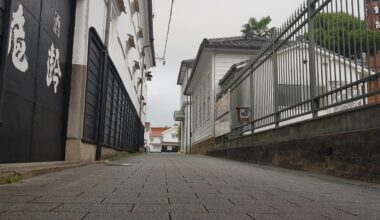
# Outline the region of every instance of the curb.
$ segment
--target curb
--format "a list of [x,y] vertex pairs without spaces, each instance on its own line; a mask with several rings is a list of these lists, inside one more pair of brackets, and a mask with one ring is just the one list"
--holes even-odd
[[[95,163],[61,163],[63,164],[58,164],[50,165],[48,164],[42,165],[19,167],[0,168],[0,185],[5,184],[15,183],[29,178],[46,174],[65,170],[75,168],[90,165]],[[19,181],[13,182],[9,182],[9,179],[15,177]]]

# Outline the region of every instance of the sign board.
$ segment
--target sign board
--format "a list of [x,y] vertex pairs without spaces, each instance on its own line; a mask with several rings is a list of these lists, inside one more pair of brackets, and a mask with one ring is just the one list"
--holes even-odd
[[238,121],[241,123],[248,123],[250,120],[250,113],[251,111],[249,107],[237,107]]

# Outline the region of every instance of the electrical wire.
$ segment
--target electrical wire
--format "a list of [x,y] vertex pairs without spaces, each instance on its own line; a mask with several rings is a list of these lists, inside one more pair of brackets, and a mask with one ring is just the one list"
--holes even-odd
[[174,0],[172,0],[171,5],[169,20],[168,25],[167,34],[165,43],[165,47],[163,57],[164,63],[166,58],[167,47],[169,36],[171,23],[173,11]]

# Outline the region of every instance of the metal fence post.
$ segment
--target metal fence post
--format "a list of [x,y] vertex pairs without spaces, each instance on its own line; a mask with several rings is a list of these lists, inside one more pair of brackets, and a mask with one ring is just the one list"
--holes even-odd
[[310,90],[311,106],[312,110],[313,118],[318,116],[319,101],[316,97],[318,93],[317,92],[316,83],[317,85],[316,70],[316,51],[315,49],[316,45],[315,38],[315,34],[314,17],[313,15],[316,9],[315,8],[315,0],[307,0],[308,12],[308,42],[309,58],[309,62],[310,84]]
[[249,72],[250,70],[250,104],[251,112],[250,110],[251,118],[251,124],[250,122],[251,129],[251,133],[253,134],[255,129],[254,122],[254,85],[253,70],[251,65]]
[[275,127],[278,128],[279,126],[280,117],[279,108],[279,101],[278,78],[278,60],[276,48],[276,43],[278,43],[274,40],[277,38],[278,34],[277,30],[275,27],[272,32],[273,46],[272,52],[273,52],[272,62],[273,64],[273,86],[274,90],[273,99],[275,118],[274,117],[275,123]]
[[101,159],[102,149],[102,145],[104,141],[105,118],[106,102],[107,89],[108,81],[108,74],[109,70],[108,63],[108,48],[105,48],[103,52],[103,59],[102,70],[101,83],[100,81],[101,86],[99,100],[100,98],[99,109],[99,114],[97,132],[97,142],[96,153],[95,157],[96,161],[100,161]]

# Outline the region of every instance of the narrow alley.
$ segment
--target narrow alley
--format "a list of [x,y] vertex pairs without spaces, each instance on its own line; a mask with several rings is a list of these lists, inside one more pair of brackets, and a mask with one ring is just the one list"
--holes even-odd
[[130,157],[122,161],[113,162],[109,164],[97,164],[45,175],[22,181],[22,183],[0,186],[0,219],[156,219],[180,220],[184,219],[249,219],[380,219],[380,186],[355,181],[245,163],[203,156],[195,156],[172,154],[144,154]]

